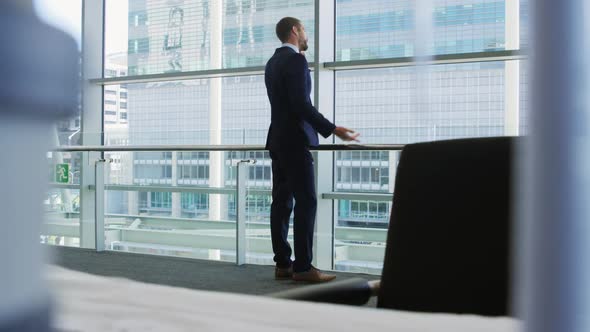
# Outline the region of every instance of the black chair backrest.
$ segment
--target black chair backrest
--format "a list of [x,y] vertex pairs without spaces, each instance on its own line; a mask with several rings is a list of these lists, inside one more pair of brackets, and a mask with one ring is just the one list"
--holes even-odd
[[440,141],[407,145],[402,151],[398,167],[380,291],[377,307],[404,310],[430,312],[467,313],[483,315],[508,315],[510,275],[510,222],[512,210],[511,183],[512,154],[517,138],[502,137]]

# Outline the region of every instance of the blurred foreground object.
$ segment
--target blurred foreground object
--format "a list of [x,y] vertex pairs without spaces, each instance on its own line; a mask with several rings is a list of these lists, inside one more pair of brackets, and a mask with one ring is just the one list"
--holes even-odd
[[539,0],[531,2],[532,37],[531,61],[531,135],[520,155],[524,156],[520,171],[521,186],[520,237],[515,244],[521,246],[517,263],[519,275],[514,289],[519,291],[515,306],[525,323],[524,330],[528,332],[590,332],[590,266],[588,259],[590,248],[590,135],[590,101],[589,97],[590,59],[588,14],[590,10],[590,2],[583,0],[567,0],[561,1]]
[[77,45],[73,39],[41,22],[34,14],[31,1],[0,0],[0,93],[0,175],[2,179],[2,188],[0,192],[0,223],[2,238],[0,242],[0,331],[49,331],[50,299],[47,288],[41,278],[44,256],[39,240],[40,228],[43,218],[42,203],[47,181],[45,155],[50,147],[52,126],[55,121],[73,115],[77,109],[79,90],[78,64],[79,60]]

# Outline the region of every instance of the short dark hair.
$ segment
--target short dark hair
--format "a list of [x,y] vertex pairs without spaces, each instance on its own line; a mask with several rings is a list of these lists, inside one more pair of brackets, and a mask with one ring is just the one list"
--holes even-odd
[[299,19],[291,17],[283,17],[276,25],[276,34],[280,41],[284,43],[289,39],[290,34],[293,27],[297,27],[301,26],[301,22]]

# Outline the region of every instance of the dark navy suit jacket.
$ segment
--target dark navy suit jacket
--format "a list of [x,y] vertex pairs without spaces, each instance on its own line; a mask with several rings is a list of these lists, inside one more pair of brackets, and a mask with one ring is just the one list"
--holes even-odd
[[265,82],[268,96],[271,106],[271,123],[267,137],[266,148],[273,151],[303,147],[318,146],[318,132],[325,137],[330,136],[336,126],[322,116],[311,103],[310,95],[312,85],[310,73],[307,61],[304,55],[296,52],[289,47],[285,46],[277,49],[266,65],[265,72]]

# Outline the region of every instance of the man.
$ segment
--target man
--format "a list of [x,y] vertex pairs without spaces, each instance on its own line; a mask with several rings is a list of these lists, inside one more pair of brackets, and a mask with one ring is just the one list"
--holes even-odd
[[[314,227],[317,205],[315,186],[313,160],[309,148],[318,145],[318,131],[324,138],[334,134],[345,141],[357,141],[358,134],[349,129],[336,126],[322,116],[311,103],[310,95],[311,89],[311,78],[306,57],[301,53],[307,50],[308,39],[303,25],[297,18],[285,17],[276,24],[276,34],[283,44],[268,61],[265,71],[265,82],[271,107],[271,122],[265,147],[269,150],[272,162],[273,183],[271,213],[271,233],[275,264],[275,278],[280,279],[291,278],[296,281],[323,282],[333,280],[335,276],[321,272],[311,265]],[[293,199],[295,200],[294,213],[294,238],[295,262],[291,261],[292,250],[287,240],[290,215],[293,209]]]

